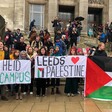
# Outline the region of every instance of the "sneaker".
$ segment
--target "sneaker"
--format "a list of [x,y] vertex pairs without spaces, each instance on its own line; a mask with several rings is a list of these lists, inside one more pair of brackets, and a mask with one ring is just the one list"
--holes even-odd
[[16,100],[20,99],[19,98],[18,93],[16,93]]
[[30,92],[30,95],[33,95],[33,92]]
[[21,92],[20,94],[20,100],[24,99],[23,98],[23,94]]
[[45,97],[44,93],[42,96]]
[[6,101],[8,101],[8,98],[4,96],[1,96],[1,100]]
[[40,99],[40,95],[36,95],[36,99],[39,100]]
[[36,98],[39,98],[40,96],[41,95],[36,95]]
[[23,98],[20,94],[20,100],[24,99]]
[[72,97],[74,97],[74,94],[71,94]]
[[67,95],[69,98],[70,94],[70,93],[68,93]]
[[22,93],[25,95],[26,95],[26,92]]

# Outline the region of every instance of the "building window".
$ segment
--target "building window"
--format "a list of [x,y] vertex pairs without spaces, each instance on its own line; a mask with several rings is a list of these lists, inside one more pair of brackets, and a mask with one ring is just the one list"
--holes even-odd
[[34,18],[35,20],[35,24],[37,29],[39,30],[43,28],[44,26],[44,5],[38,5],[30,4],[30,18],[29,16],[30,20],[30,23]]

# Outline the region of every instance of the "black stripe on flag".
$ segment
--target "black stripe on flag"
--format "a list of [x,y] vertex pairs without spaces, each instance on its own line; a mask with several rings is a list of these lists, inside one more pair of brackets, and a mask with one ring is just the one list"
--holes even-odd
[[[101,69],[107,72],[112,72],[112,58],[110,57],[96,56],[92,56],[94,57],[89,57],[92,61],[96,63]],[[93,67],[94,69],[94,66]]]

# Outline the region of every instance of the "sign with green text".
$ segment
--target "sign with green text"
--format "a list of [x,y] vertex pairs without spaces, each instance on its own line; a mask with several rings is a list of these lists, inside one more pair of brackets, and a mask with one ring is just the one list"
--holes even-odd
[[0,63],[0,85],[9,84],[22,84],[31,83],[31,64],[30,60],[1,60]]

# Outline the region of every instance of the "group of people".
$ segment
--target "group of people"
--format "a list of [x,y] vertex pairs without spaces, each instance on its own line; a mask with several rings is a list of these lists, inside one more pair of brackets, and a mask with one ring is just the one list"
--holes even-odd
[[105,43],[107,46],[106,46],[108,51],[111,52],[112,50],[112,21],[109,25],[109,23],[105,24],[105,25],[104,27],[101,23],[101,25],[97,26],[94,24],[93,23],[90,27],[89,25],[88,32],[89,37],[95,37],[101,42]]
[[52,22],[52,26],[54,29],[55,38],[56,38],[61,35],[65,35],[66,37],[66,44],[70,44],[68,45],[73,46],[74,42],[76,47],[77,46],[77,42],[81,41],[80,40],[80,37],[82,28],[82,24],[81,21],[77,20],[71,21],[70,19],[69,21],[65,28],[62,28],[61,23],[61,21],[57,18],[59,17],[55,17],[55,18]]
[[[15,94],[17,101],[18,99],[22,100],[23,96],[29,92],[31,95],[34,94],[33,89],[35,83],[36,91],[36,96],[38,97],[43,96],[43,98],[46,94],[46,87],[47,89],[50,85],[51,87],[51,94],[60,94],[60,79],[58,78],[49,79],[43,78],[34,78],[34,69],[35,63],[34,61],[36,56],[55,56],[74,55],[84,55],[89,56],[98,55],[102,55],[107,56],[107,55],[104,49],[105,49],[105,45],[104,43],[100,43],[97,49],[94,47],[85,49],[79,48],[77,48],[77,40],[80,35],[80,33],[82,29],[81,22],[79,21],[69,22],[69,24],[68,28],[62,29],[58,28],[60,27],[55,25],[59,25],[57,22],[59,20],[55,19],[57,20],[52,21],[54,29],[54,43],[51,37],[51,35],[47,29],[43,30],[45,31],[42,30],[38,33],[36,32],[35,27],[32,27],[31,31],[28,38],[29,38],[29,41],[26,45],[25,39],[23,35],[20,30],[21,29],[17,29],[17,31],[13,33],[12,33],[8,28],[5,34],[4,40],[4,44],[1,40],[0,43],[0,60],[6,60],[4,59],[15,60],[30,60],[31,62],[31,84],[22,84],[0,85],[0,89],[1,99],[6,101],[8,100],[5,93],[7,87],[7,89],[12,93],[10,94]],[[78,88],[79,78],[66,78],[65,84],[65,88],[64,92],[68,95],[66,96],[73,96],[78,94]]]

